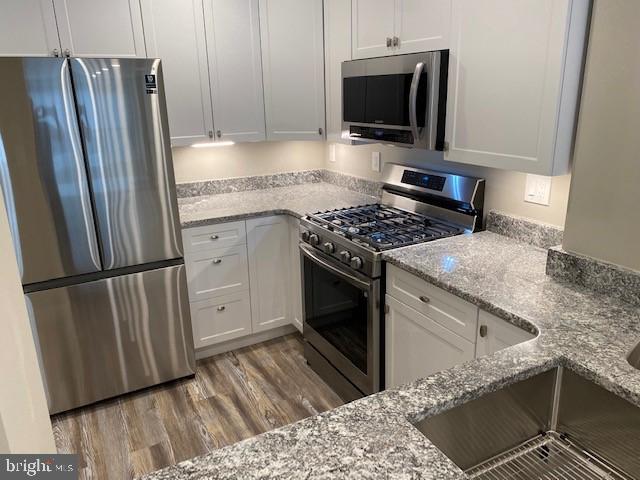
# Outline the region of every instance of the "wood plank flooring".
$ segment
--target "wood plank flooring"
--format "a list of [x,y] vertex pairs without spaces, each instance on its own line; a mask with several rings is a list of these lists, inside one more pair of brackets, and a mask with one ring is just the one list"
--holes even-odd
[[303,357],[301,336],[294,334],[199,361],[194,379],[181,380],[52,417],[57,447],[60,453],[79,453],[80,479],[129,479],[198,455],[341,405],[341,400],[307,365]]

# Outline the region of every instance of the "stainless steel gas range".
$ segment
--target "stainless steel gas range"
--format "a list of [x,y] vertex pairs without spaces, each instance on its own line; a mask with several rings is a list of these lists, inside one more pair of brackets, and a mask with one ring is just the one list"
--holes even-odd
[[305,358],[311,367],[347,402],[384,389],[383,366],[383,324],[384,281],[382,255],[384,251],[479,230],[481,226],[485,180],[390,164],[386,164],[383,176],[383,192],[380,204],[358,206],[308,215],[302,219],[300,230],[300,249],[303,269]]

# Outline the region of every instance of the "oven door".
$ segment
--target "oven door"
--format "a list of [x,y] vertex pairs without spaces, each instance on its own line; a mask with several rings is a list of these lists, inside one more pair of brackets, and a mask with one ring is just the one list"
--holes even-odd
[[380,279],[372,279],[355,272],[348,267],[302,243],[300,247],[303,270],[304,312],[304,337],[328,362],[362,392],[366,395],[379,391],[380,385]]

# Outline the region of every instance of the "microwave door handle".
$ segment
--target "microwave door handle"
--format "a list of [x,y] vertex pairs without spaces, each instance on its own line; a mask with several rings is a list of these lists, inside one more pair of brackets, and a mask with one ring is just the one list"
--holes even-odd
[[414,143],[418,141],[419,135],[417,120],[417,104],[418,88],[420,80],[420,77],[424,69],[425,64],[423,62],[419,62],[416,66],[414,71],[410,89],[409,100],[409,118],[411,130],[414,138]]

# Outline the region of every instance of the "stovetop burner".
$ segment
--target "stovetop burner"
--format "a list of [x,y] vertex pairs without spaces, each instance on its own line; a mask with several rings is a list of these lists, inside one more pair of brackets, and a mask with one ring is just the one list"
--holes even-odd
[[379,251],[406,246],[462,233],[462,229],[433,219],[423,215],[409,212],[385,205],[375,204],[346,208],[319,213],[309,216],[309,220],[341,235],[359,244],[370,248],[375,251]]

